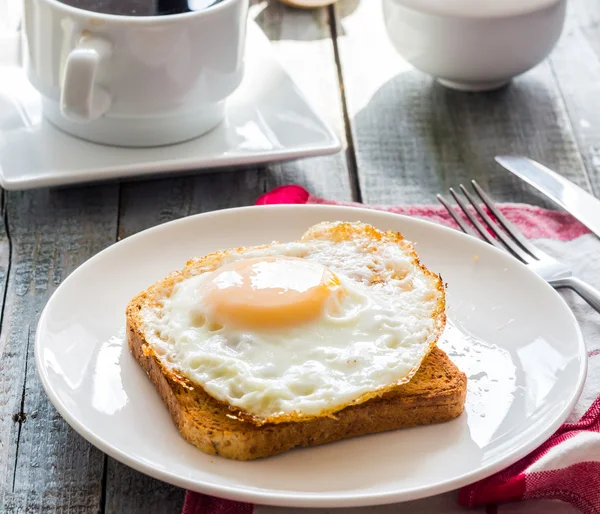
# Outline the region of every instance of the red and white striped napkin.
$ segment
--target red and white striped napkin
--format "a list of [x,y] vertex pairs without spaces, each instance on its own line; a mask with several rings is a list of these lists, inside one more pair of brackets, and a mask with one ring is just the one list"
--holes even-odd
[[[588,347],[589,357],[588,377],[581,397],[566,423],[544,444],[527,456],[499,473],[456,491],[417,501],[388,506],[351,509],[353,514],[380,513],[442,513],[455,514],[467,512],[532,514],[539,513],[565,514],[575,512],[586,514],[600,514],[600,316],[574,295],[568,292],[564,294],[579,321]],[[501,211],[530,238],[550,253],[572,266],[579,277],[600,288],[600,241],[570,215],[521,204],[505,204],[500,206]],[[258,506],[214,498],[191,492],[187,492],[182,514],[291,514],[293,509]],[[257,204],[293,203],[341,204],[312,196],[300,186],[290,185],[276,188],[258,199]],[[425,219],[449,226],[456,226],[442,206],[400,206],[375,208]],[[321,514],[325,511],[313,510],[314,514]]]

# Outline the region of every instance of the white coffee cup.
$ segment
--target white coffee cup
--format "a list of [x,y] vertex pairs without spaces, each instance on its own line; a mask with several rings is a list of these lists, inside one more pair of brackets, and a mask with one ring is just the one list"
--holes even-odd
[[125,16],[98,13],[69,6],[56,0],[24,0],[25,48],[25,67],[29,80],[41,95],[44,115],[52,123],[68,133],[94,142],[122,146],[154,146],[175,143],[194,138],[211,130],[224,119],[226,98],[242,83],[248,0],[226,0],[200,11],[162,16]]

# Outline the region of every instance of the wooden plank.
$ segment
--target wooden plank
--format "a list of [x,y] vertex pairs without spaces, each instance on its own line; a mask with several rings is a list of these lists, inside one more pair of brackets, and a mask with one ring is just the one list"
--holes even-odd
[[11,247],[11,270],[9,275],[0,344],[2,351],[0,370],[3,386],[0,391],[0,425],[2,429],[2,449],[0,456],[3,477],[0,512],[91,512],[99,510],[104,456],[71,430],[50,404],[36,375],[33,343],[38,317],[49,297],[64,278],[83,262],[113,242],[116,234],[118,202],[118,185],[107,185],[65,190],[47,190],[7,193],[6,209]]
[[265,174],[263,170],[252,169],[245,171],[238,171],[182,177],[177,177],[141,182],[130,182],[122,185],[118,239],[121,239],[147,228],[192,214],[231,207],[251,205],[265,189]]
[[[304,10],[291,8],[276,1],[267,2],[255,0],[251,9],[251,14],[272,41],[282,64],[311,103],[337,134],[345,147],[345,128],[341,102],[341,95],[327,9]],[[332,156],[307,159],[268,166],[266,172],[266,185],[267,189],[283,184],[298,183],[314,194],[338,200],[351,200],[353,195],[345,151]]]
[[492,157],[500,153],[525,154],[555,169],[584,187],[588,186],[582,162],[561,97],[548,62],[517,79],[508,87],[494,92],[479,94],[467,94],[446,89],[434,82],[432,78],[414,69],[394,51],[383,28],[381,5],[377,2],[361,2],[353,12],[344,17],[338,16],[339,44],[344,85],[357,155],[358,172],[364,201],[368,203],[399,204],[435,203],[435,195],[472,178],[476,179],[500,201],[517,201],[545,204],[541,197],[495,164]]
[[[337,155],[275,164],[262,167],[226,172],[216,171],[212,174],[127,183],[122,186],[119,231],[119,239],[154,225],[196,213],[237,206],[252,205],[259,195],[275,186],[288,183],[301,184],[315,194],[342,200],[353,199],[344,152]],[[326,10],[302,11],[287,8],[276,2],[257,2],[253,3],[251,14],[274,42],[279,58],[293,78],[316,108],[344,140],[344,127],[337,73]],[[105,497],[105,510],[106,514],[146,512],[151,508],[158,512],[178,512],[183,500],[183,491],[145,476],[109,459]],[[313,72],[319,68],[319,75]]]
[[600,107],[598,101],[600,94],[600,4],[595,0],[574,0],[569,3],[567,22],[562,37],[550,57],[551,67],[563,96],[563,100],[571,120],[571,125],[575,135],[588,172],[592,188],[596,195],[600,196]]
[[[18,418],[13,419],[14,415],[20,411],[20,404],[16,396],[12,394],[12,389],[23,384],[24,366],[21,364],[21,370],[13,369],[12,372],[0,374],[0,510],[1,512],[3,492],[12,488],[16,450],[16,445],[9,443],[15,437],[15,427],[18,433]],[[0,223],[0,320],[3,319],[7,279],[10,269],[10,243],[6,228],[5,204],[7,195],[2,191],[1,199],[2,203],[2,219]],[[9,358],[10,350],[6,343],[6,338],[0,336],[0,365]]]
[[[173,514],[179,514],[183,506],[184,496],[183,490],[134,471],[119,462],[109,458],[108,463],[106,498],[103,513],[127,513],[162,514],[166,513]],[[117,488],[116,481],[123,481]]]

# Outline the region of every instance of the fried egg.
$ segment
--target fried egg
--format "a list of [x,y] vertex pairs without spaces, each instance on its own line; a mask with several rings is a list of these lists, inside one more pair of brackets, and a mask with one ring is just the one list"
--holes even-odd
[[349,405],[357,404],[379,395],[410,379],[437,340],[445,324],[444,289],[440,278],[420,264],[412,246],[398,234],[380,231],[360,223],[322,223],[310,229],[300,241],[229,250],[187,264],[189,272],[180,275],[166,294],[142,312],[145,336],[165,366],[258,424],[300,420],[331,414]]

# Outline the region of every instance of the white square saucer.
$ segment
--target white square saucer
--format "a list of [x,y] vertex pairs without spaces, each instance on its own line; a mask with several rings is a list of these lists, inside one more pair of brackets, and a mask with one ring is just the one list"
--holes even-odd
[[309,104],[277,59],[269,40],[255,22],[249,20],[246,60],[246,73],[242,84],[228,100],[226,120],[212,132],[191,141],[173,145],[151,148],[123,148],[95,144],[67,135],[42,118],[39,94],[28,82],[22,69],[15,65],[0,67],[0,185],[7,190],[18,190],[188,170],[203,170],[220,167],[230,167],[336,153],[341,147],[339,140]]

